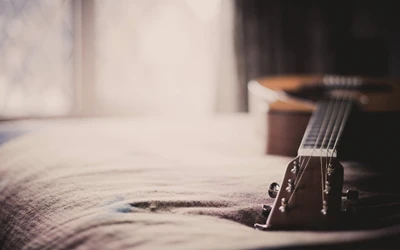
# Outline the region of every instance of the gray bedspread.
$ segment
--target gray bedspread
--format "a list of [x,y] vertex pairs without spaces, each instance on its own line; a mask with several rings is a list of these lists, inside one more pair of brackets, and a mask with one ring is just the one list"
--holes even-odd
[[267,189],[270,182],[281,180],[286,164],[292,159],[285,157],[263,155],[261,141],[253,132],[250,118],[246,115],[172,119],[151,117],[133,118],[100,118],[68,120],[18,122],[2,124],[8,128],[36,128],[31,131],[6,142],[0,146],[0,249],[222,249],[254,249],[310,247],[340,247],[377,249],[397,247],[398,242],[400,206],[399,188],[395,179],[390,182],[370,169],[350,163],[345,164],[346,188],[359,188],[361,200],[356,204],[364,217],[355,228],[331,232],[263,232],[251,228],[255,222],[266,222],[260,215],[261,204],[272,204],[273,200],[267,197]]

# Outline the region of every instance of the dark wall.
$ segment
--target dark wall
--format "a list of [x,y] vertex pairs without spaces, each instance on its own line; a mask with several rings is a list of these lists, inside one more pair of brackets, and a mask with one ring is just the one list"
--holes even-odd
[[242,109],[247,110],[247,92],[246,85],[248,80],[265,75],[306,73],[317,73],[396,77],[400,75],[400,13],[396,7],[396,1],[315,1],[305,0],[299,1],[277,0],[236,0],[236,22],[235,39],[242,96]]

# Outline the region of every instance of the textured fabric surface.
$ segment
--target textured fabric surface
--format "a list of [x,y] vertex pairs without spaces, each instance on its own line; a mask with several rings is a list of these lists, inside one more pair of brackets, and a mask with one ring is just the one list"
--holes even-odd
[[280,181],[290,157],[263,156],[260,140],[253,134],[250,118],[245,115],[232,116],[221,116],[210,119],[183,119],[167,120],[162,118],[61,120],[47,123],[35,132],[31,132],[7,142],[0,147],[0,249],[241,249],[292,248],[298,246],[339,247],[378,249],[396,247],[397,241],[400,203],[398,188],[395,181],[390,182],[370,169],[354,164],[345,164],[345,188],[359,188],[361,200],[355,204],[363,217],[354,228],[332,232],[266,232],[254,230],[252,224],[266,221],[259,215],[261,204],[272,204],[273,200],[267,197],[267,187],[271,181]]

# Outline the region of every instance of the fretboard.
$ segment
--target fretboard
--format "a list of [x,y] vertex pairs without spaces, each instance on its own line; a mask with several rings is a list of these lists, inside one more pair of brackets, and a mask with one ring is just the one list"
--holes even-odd
[[299,148],[298,153],[301,156],[323,156],[336,157],[337,155],[336,149],[345,125],[353,103],[349,98],[338,98],[334,99],[317,101],[316,108],[311,117]]

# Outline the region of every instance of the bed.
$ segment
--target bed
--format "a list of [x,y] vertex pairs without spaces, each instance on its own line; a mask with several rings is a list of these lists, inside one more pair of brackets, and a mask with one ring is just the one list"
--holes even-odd
[[252,118],[245,114],[206,117],[178,118],[149,117],[127,118],[91,118],[11,121],[0,123],[0,249],[270,249],[329,249],[337,247],[370,249],[397,248],[400,227],[399,223],[400,193],[395,177],[382,176],[373,169],[354,163],[345,163],[345,188],[356,188],[360,191],[359,210],[363,215],[363,222],[350,229],[326,232],[296,231],[261,231],[253,229],[253,224],[266,222],[260,213],[262,204],[272,204],[273,200],[266,195],[269,183],[280,180],[290,158],[263,154],[262,139],[254,131]]

